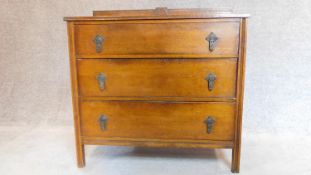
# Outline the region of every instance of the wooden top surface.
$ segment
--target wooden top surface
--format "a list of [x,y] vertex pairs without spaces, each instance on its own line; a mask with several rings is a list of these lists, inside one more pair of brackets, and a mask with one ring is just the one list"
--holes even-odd
[[132,20],[153,19],[193,19],[216,18],[244,18],[250,16],[247,14],[234,14],[231,10],[227,9],[168,9],[164,7],[159,7],[161,8],[142,10],[122,10],[100,11],[93,11],[93,16],[85,17],[64,17],[64,21],[90,21],[113,20]]

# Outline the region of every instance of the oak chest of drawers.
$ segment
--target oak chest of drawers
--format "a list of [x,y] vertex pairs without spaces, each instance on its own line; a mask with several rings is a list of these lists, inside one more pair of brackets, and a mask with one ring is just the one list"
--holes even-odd
[[243,94],[246,34],[246,15],[205,9],[197,9],[169,10],[165,8],[159,8],[152,10],[98,11],[94,11],[92,17],[66,17],[68,28],[72,89],[78,166],[82,168],[85,164],[84,153],[84,146],[89,144],[108,145],[167,147],[232,148],[232,172],[239,172]]

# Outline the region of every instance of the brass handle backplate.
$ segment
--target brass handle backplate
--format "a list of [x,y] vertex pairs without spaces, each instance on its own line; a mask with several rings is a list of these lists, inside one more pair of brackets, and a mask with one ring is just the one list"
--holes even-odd
[[99,124],[102,131],[105,131],[107,127],[106,124],[107,126],[107,117],[104,115],[100,115],[99,120]]
[[104,73],[99,73],[96,77],[96,78],[98,82],[99,88],[101,91],[105,89],[105,85],[106,77]]
[[209,46],[209,51],[212,52],[215,50],[218,38],[215,33],[211,32],[206,38],[207,42],[208,40]]
[[212,131],[215,123],[215,119],[213,117],[209,116],[208,117],[204,122],[206,125],[207,131],[206,131],[209,135]]
[[211,91],[214,89],[215,82],[216,78],[216,75],[213,73],[209,73],[205,78],[205,79],[208,83],[208,90]]
[[99,35],[96,35],[93,41],[95,43],[96,47],[96,52],[98,53],[102,52],[103,45],[104,39],[105,38]]

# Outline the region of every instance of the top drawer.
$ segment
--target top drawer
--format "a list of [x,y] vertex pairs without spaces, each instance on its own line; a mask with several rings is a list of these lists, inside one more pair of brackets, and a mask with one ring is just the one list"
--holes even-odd
[[201,55],[205,57],[238,57],[239,33],[239,21],[209,19],[207,20],[186,20],[182,21],[176,20],[141,21],[131,22],[118,22],[78,23],[75,28],[76,44],[76,53],[78,58],[96,58],[138,57],[175,57],[188,57]]

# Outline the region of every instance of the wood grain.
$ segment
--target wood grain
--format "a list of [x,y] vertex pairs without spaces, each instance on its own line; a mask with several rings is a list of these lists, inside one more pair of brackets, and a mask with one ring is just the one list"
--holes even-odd
[[239,55],[238,73],[237,94],[237,98],[236,109],[237,109],[235,125],[235,137],[234,146],[232,152],[232,162],[231,171],[234,173],[239,173],[240,169],[240,164],[241,144],[242,120],[243,108],[244,88],[245,71],[246,51],[246,43],[247,33],[246,22],[247,22],[245,18],[243,18],[242,20],[241,18],[240,37],[241,42],[239,50],[240,57]]
[[198,140],[170,139],[151,139],[153,138],[145,139],[141,139],[137,138],[133,139],[129,138],[116,138],[94,137],[85,137],[84,135],[83,140],[84,144],[97,145],[108,145],[127,146],[148,147],[167,147],[188,148],[232,148],[233,146],[233,141],[223,141],[203,140]]
[[69,55],[70,59],[70,70],[72,99],[73,109],[74,121],[75,131],[76,149],[77,163],[78,167],[84,167],[85,165],[85,155],[84,146],[82,142],[81,133],[81,127],[79,110],[78,85],[77,69],[76,65],[75,50],[74,39],[75,41],[74,34],[74,25],[71,21],[67,24],[68,36]]
[[[107,11],[95,11],[93,17],[67,17],[68,27],[69,49],[71,72],[72,93],[78,167],[85,166],[84,144],[134,146],[169,147],[215,148],[232,148],[232,160],[231,171],[237,173],[240,169],[241,139],[246,47],[246,19],[248,15],[202,9],[173,9],[159,8],[155,10]],[[206,38],[212,31],[218,38],[215,51],[210,50]],[[214,89],[210,92],[205,77],[211,72],[217,75]],[[103,50],[98,52],[93,40],[96,35],[104,36]],[[207,128],[204,120],[211,115],[216,121],[211,133],[207,133]],[[106,78],[104,90],[100,90],[96,76],[100,73],[104,73]],[[99,115],[104,115],[108,118],[106,130],[100,130]]]
[[193,19],[216,18],[237,18],[248,17],[250,14],[237,14],[233,13],[231,9],[213,9],[209,8],[185,9],[168,9],[164,7],[159,8],[143,10],[120,10],[98,11],[93,11],[93,17],[65,17],[64,20],[69,21],[87,21],[92,20],[92,21],[115,20],[132,20],[153,19]]
[[[232,59],[223,59],[219,60],[215,59],[198,59],[194,60],[186,59],[112,59],[90,60],[78,60],[80,96],[85,96],[128,97],[210,97],[235,98],[237,59]],[[214,73],[216,77],[214,88],[211,92],[208,88],[208,83],[205,78],[207,77],[209,73]],[[106,77],[105,86],[105,90],[100,90],[96,76],[100,73],[104,73]]]
[[[235,103],[197,103],[155,102],[133,102],[117,101],[111,102],[82,102],[81,106],[82,126],[82,135],[90,137],[115,138],[143,138],[166,139],[180,139],[209,140],[232,141],[234,134],[234,121]],[[215,124],[211,133],[207,134],[207,127],[204,122],[208,116],[212,116],[215,120]],[[106,130],[102,131],[99,124],[99,119],[100,115],[105,115],[107,118]]]
[[[213,16],[228,15],[233,15],[232,9],[226,8],[219,9],[207,8],[185,9],[168,9],[165,7],[158,7],[154,9],[138,10],[117,10],[97,11],[93,11],[93,16],[98,16],[108,18],[117,18],[115,17],[124,18],[137,18],[141,17],[146,18],[160,18],[158,17],[167,18],[172,18],[170,17],[177,18],[189,18],[193,17],[194,18]],[[242,14],[234,14],[239,16]],[[248,14],[243,14],[246,15]]]
[[232,98],[214,97],[150,97],[146,96],[142,97],[135,97],[131,96],[125,97],[120,97],[112,96],[114,97],[96,96],[91,97],[83,96],[79,96],[80,100],[85,101],[121,101],[119,100],[128,101],[164,101],[162,102],[169,101],[176,101],[185,102],[183,101],[192,102],[203,102],[201,101],[208,102],[235,102],[236,100],[236,98]]
[[[234,57],[238,57],[239,29],[239,22],[223,22],[221,21],[215,22],[207,20],[200,21],[202,22],[188,23],[183,22],[177,23],[134,23],[110,23],[98,25],[75,25],[77,54],[80,59],[82,54],[87,58],[102,55],[129,55],[133,54],[137,55],[154,54],[165,54],[169,55],[174,54],[204,54],[208,57],[212,57],[215,55],[229,55]],[[212,32],[218,36],[217,45],[214,51],[210,51],[207,39],[205,38]],[[103,50],[99,53],[96,52],[96,46],[93,40],[97,34],[104,37]]]

